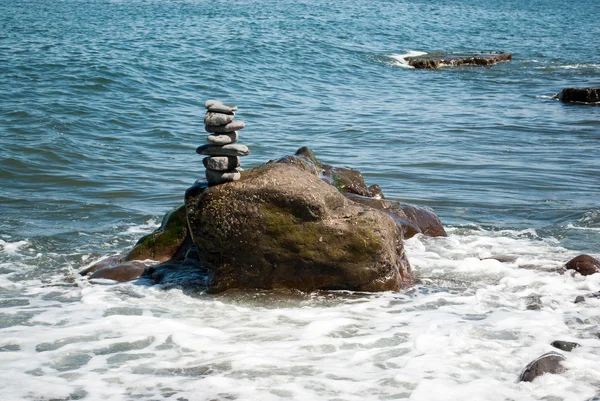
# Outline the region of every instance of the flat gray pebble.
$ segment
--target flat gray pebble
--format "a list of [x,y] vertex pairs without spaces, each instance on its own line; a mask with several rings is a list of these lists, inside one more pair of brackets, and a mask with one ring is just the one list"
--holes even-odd
[[209,124],[205,125],[205,130],[210,133],[227,133],[240,130],[245,127],[245,123],[242,121],[234,121],[224,125],[213,125]]
[[211,157],[207,157],[203,159],[203,163],[206,168],[216,171],[230,171],[240,166],[240,158],[236,156],[213,156]]
[[221,134],[219,135],[209,135],[206,140],[210,143],[218,145],[223,145],[237,142],[239,136],[236,130],[235,132]]
[[217,145],[209,144],[204,145],[200,146],[195,150],[199,154],[209,156],[246,156],[250,154],[250,152],[247,146],[239,144]]
[[229,114],[210,112],[210,111],[205,114],[204,123],[207,125],[217,126],[224,125],[228,124],[234,120],[234,114]]
[[239,180],[242,174],[237,170],[225,171],[217,171],[206,169],[206,178],[208,182],[211,186]]

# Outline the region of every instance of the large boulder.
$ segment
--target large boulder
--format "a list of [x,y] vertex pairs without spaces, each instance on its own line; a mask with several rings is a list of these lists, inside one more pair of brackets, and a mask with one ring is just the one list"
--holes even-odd
[[413,274],[404,253],[401,229],[390,216],[370,207],[350,201],[333,186],[323,181],[313,163],[296,156],[277,163],[270,163],[243,173],[242,180],[208,188],[198,185],[186,192],[187,215],[192,237],[203,263],[212,270],[208,285],[211,292],[218,292],[233,288],[258,288],[263,289],[290,288],[306,291],[330,289],[376,291],[397,290],[412,284]]
[[575,102],[578,103],[600,103],[600,88],[565,88],[556,96],[559,100],[565,103]]
[[495,53],[467,54],[435,55],[429,55],[410,57],[406,57],[405,59],[409,65],[417,69],[439,69],[448,66],[474,65],[481,66],[487,66],[503,62],[512,60],[512,53],[497,52]]

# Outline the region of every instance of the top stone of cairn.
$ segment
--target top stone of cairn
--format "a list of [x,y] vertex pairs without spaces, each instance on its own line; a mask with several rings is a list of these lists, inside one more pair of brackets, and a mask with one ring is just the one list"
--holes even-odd
[[210,112],[223,113],[227,114],[231,114],[237,110],[237,106],[228,105],[221,102],[217,100],[207,100],[204,105],[206,109]]

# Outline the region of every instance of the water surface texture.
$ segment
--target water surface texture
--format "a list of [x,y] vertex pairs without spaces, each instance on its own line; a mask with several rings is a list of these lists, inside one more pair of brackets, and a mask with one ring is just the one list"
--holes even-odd
[[[600,290],[600,275],[584,277],[560,272],[561,264],[582,252],[600,257],[600,107],[561,104],[551,97],[565,87],[600,86],[600,6],[596,0],[563,1],[312,1],[0,0],[0,383],[6,400],[394,400],[585,400],[600,392],[600,299],[587,297]],[[133,245],[138,238],[154,229],[165,212],[182,201],[184,190],[205,173],[195,147],[205,142],[203,102],[210,97],[237,105],[246,127],[240,134],[253,153],[242,160],[245,169],[290,153],[307,144],[324,163],[361,169],[368,184],[380,184],[387,198],[433,207],[448,228],[449,238],[412,238],[405,247],[421,283],[407,293],[359,294],[338,293],[304,294],[235,293],[216,296],[131,284],[94,286],[76,275],[81,268]],[[514,61],[484,68],[463,67],[432,71],[408,69],[403,57],[412,53],[503,51],[512,52]],[[516,382],[522,367],[548,350],[553,340],[577,341],[582,346],[566,354],[567,373],[546,375],[529,384]],[[585,303],[573,304],[576,295],[587,296]]]

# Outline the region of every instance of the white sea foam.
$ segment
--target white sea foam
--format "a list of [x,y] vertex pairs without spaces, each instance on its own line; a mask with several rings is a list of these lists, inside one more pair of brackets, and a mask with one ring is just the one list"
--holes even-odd
[[[595,394],[600,383],[600,339],[594,336],[600,325],[600,299],[589,298],[583,303],[573,304],[574,297],[600,291],[600,275],[583,277],[556,269],[573,253],[530,230],[494,232],[479,230],[450,229],[449,238],[414,237],[406,242],[406,252],[420,280],[429,281],[403,293],[355,294],[346,292],[303,295],[281,295],[266,293],[190,297],[179,290],[168,291],[131,284],[93,285],[78,277],[76,287],[30,287],[19,291],[19,296],[0,310],[16,323],[0,329],[0,371],[5,399],[42,399],[78,397],[87,392],[87,399],[122,400],[144,399],[337,400],[391,399],[406,398],[414,401],[467,400],[585,400]],[[578,342],[582,346],[565,355],[569,371],[560,375],[546,375],[530,383],[517,383],[517,376],[527,363],[553,348],[548,344],[557,339]]]
[[414,68],[407,64],[408,63],[406,59],[408,57],[416,57],[421,56],[427,54],[426,52],[416,51],[408,51],[407,53],[401,54],[394,54],[390,55],[391,58],[395,60],[395,65],[402,67],[409,68]]
[[148,232],[157,228],[160,226],[160,222],[156,220],[152,219],[148,219],[145,224],[137,225],[133,225],[127,228],[126,233],[129,234],[133,234],[148,233]]
[[577,226],[571,223],[568,223],[566,227],[568,229],[572,229],[590,231],[595,231],[600,232],[600,227],[587,227]]
[[30,243],[26,240],[11,242],[3,241],[5,240],[0,239],[0,248],[3,252],[7,254],[16,255],[20,249],[21,248],[29,244]]

